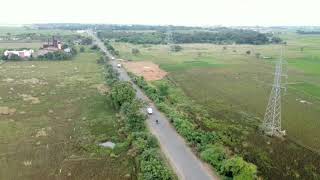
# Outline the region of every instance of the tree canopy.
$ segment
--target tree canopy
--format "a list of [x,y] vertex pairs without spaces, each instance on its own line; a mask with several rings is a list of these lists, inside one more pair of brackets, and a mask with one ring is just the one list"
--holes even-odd
[[135,97],[136,93],[135,91],[129,82],[116,82],[113,86],[112,90],[111,91],[110,96],[112,100],[114,106],[119,109],[125,102],[132,102]]

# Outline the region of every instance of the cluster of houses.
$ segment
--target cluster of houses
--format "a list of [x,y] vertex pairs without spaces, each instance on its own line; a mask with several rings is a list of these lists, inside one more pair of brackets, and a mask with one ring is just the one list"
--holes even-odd
[[70,53],[72,49],[68,48],[63,49],[63,45],[61,41],[58,41],[53,35],[51,42],[49,38],[47,42],[48,43],[43,44],[43,45],[36,53],[35,51],[31,49],[27,50],[28,49],[20,50],[6,50],[3,55],[9,58],[13,56],[18,56],[22,59],[27,59],[32,57],[43,56],[48,53],[53,52],[59,51],[63,51],[67,53]]

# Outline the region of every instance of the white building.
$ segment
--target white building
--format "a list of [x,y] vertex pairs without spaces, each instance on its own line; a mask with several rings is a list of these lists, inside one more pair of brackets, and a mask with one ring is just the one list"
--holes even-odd
[[65,50],[64,48],[64,52],[69,53],[71,52],[71,49],[70,48],[66,48]]
[[34,52],[34,50],[30,49],[31,50],[26,50],[14,51],[16,50],[11,51],[7,50],[4,52],[4,56],[8,56],[10,57],[12,55],[16,55],[20,57],[21,58],[30,58]]

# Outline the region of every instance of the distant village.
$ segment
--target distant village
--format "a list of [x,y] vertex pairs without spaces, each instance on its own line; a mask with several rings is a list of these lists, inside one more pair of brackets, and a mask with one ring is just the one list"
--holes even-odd
[[5,50],[3,54],[7,59],[12,59],[16,57],[26,60],[32,58],[42,57],[48,54],[49,53],[59,52],[70,53],[72,52],[72,49],[67,46],[64,46],[62,42],[58,40],[57,40],[55,36],[52,36],[52,39],[48,39],[46,43],[45,42],[41,48],[37,51],[35,51],[32,49],[12,50]]

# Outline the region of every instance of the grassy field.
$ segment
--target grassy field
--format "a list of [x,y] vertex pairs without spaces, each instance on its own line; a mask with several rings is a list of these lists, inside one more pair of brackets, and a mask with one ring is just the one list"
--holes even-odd
[[[263,118],[264,113],[273,80],[274,63],[278,58],[280,53],[279,46],[275,45],[263,45],[259,46],[243,45],[226,45],[226,50],[223,50],[223,45],[198,44],[193,44],[183,45],[183,51],[176,53],[168,53],[168,46],[162,45],[153,46],[145,45],[136,45],[120,43],[115,43],[115,47],[120,50],[121,57],[126,59],[137,60],[149,60],[160,64],[160,67],[169,72],[172,79],[184,89],[184,91],[196,101],[206,106],[216,118],[223,119],[234,111],[243,111],[254,114],[260,118]],[[315,129],[320,129],[320,124],[317,117],[320,116],[319,102],[320,94],[320,80],[319,76],[320,70],[320,46],[315,42],[320,41],[320,36],[303,38],[290,34],[285,37],[288,43],[285,53],[285,57],[288,62],[288,90],[284,99],[283,120],[284,129],[286,129],[289,137],[320,152],[320,133]],[[264,56],[272,57],[272,59],[265,60],[256,58],[254,53],[260,53]],[[131,49],[136,47],[141,51],[141,55],[133,56],[131,53]],[[245,55],[247,50],[251,50],[251,55]],[[304,46],[303,52],[299,49]],[[297,44],[301,41],[301,45]]]
[[63,35],[67,34],[71,34],[72,32],[73,31],[63,30],[54,29],[52,30],[42,30],[36,29],[32,27],[26,26],[0,26],[0,35],[7,35],[5,34],[10,33],[12,35],[26,33],[34,33],[51,34],[58,34],[56,33]]
[[[202,44],[184,44],[181,52],[170,52],[167,45],[136,45],[124,43],[113,43],[114,47],[119,50],[121,58],[132,60],[148,60],[159,64],[161,68],[169,72],[169,79],[184,90],[185,94],[207,109],[212,117],[245,128],[253,125],[259,125],[262,121],[273,81],[274,66],[280,54],[280,45],[224,45]],[[320,36],[308,36],[289,33],[281,35],[287,42],[285,49],[285,58],[288,62],[287,68],[289,77],[287,83],[287,89],[283,101],[282,126],[287,131],[289,142],[283,142],[262,137],[256,134],[254,127],[248,139],[244,143],[250,153],[245,156],[261,167],[268,167],[264,170],[264,176],[271,178],[278,177],[303,177],[307,174],[312,176],[311,169],[315,170],[316,164],[320,162],[319,156],[307,150],[299,148],[294,144],[298,144],[320,154],[320,124],[319,120],[320,114],[320,80],[319,76],[320,70]],[[131,48],[137,48],[142,52],[134,57],[131,52]],[[260,157],[257,159],[265,159],[266,161],[256,162],[255,158],[249,158],[252,153]],[[256,58],[256,53],[260,53],[262,56],[271,57],[271,59]],[[247,120],[248,115],[256,117],[254,122]],[[272,145],[272,150],[267,143],[269,140]],[[270,158],[272,162],[268,163],[266,156]],[[245,54],[249,50],[251,54]]]
[[79,54],[73,61],[48,62],[42,61],[9,62],[0,65],[0,112],[0,150],[0,179],[85,179],[136,179],[133,171],[134,165],[131,158],[124,153],[118,153],[96,146],[100,142],[111,140],[116,143],[121,142],[122,138],[118,133],[117,116],[102,93],[108,88],[103,85],[102,67],[96,65],[97,53],[90,52]]
[[42,47],[43,43],[38,41],[28,42],[1,42],[0,40],[0,49],[14,49],[25,48],[40,49],[38,48]]

